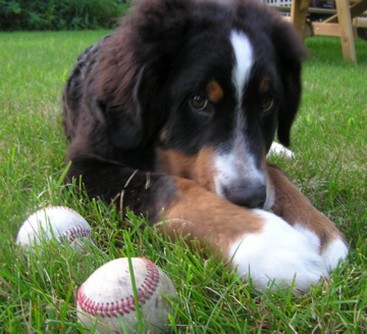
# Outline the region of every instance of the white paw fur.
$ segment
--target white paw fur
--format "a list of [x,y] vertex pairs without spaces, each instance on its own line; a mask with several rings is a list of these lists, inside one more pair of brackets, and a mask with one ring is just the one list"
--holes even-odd
[[337,267],[340,261],[344,260],[347,257],[348,253],[348,248],[344,241],[339,238],[336,238],[328,243],[324,248],[321,253],[321,255],[324,261],[325,266],[327,270],[331,271]]
[[281,156],[287,159],[291,159],[295,158],[295,154],[290,150],[284,146],[276,142],[273,142],[270,149],[268,153],[268,156],[274,155],[279,156]]
[[320,248],[321,252],[321,256],[323,260],[325,268],[330,272],[335,269],[342,260],[346,259],[348,252],[348,247],[346,243],[338,236],[336,237],[323,247],[321,250],[320,240],[318,236],[312,231],[308,229],[300,224],[295,224],[294,228],[305,236],[309,241],[311,243]]
[[[232,265],[243,279],[247,280],[251,277],[255,288],[262,290],[274,284],[277,286],[293,286],[296,292],[300,291],[305,292],[309,290],[311,285],[315,284],[323,277],[328,275],[328,271],[319,252],[320,243],[314,238],[305,236],[302,232],[298,231],[276,215],[259,209],[256,209],[252,211],[262,218],[263,226],[259,232],[249,234],[245,234],[232,244],[229,250],[229,256],[232,260]],[[314,242],[310,242],[312,238]]]

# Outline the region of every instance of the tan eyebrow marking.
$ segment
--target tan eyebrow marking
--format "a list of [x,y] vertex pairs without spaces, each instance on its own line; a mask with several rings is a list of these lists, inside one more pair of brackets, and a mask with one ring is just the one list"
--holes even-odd
[[263,94],[270,90],[270,86],[271,80],[269,77],[264,77],[261,81],[259,87],[259,91],[262,95]]
[[207,95],[210,102],[215,103],[219,102],[224,96],[224,93],[222,88],[217,81],[213,80],[209,82],[207,86]]

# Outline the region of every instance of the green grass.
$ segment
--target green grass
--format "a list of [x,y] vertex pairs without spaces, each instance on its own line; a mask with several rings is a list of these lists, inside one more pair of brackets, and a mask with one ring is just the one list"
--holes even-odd
[[[77,287],[97,268],[110,259],[125,256],[146,256],[161,266],[172,279],[178,290],[179,296],[170,318],[175,333],[367,333],[367,164],[366,160],[367,138],[366,134],[367,114],[367,43],[357,41],[358,66],[342,62],[340,46],[338,39],[314,38],[307,41],[311,56],[304,68],[304,94],[302,106],[293,131],[293,149],[298,157],[292,162],[277,161],[315,205],[333,220],[346,235],[352,247],[348,261],[339,267],[328,282],[321,282],[307,295],[298,298],[286,293],[256,292],[222,264],[196,250],[189,250],[183,242],[172,243],[149,228],[140,229],[145,220],[130,213],[123,225],[116,211],[97,201],[89,201],[65,190],[62,185],[63,163],[67,143],[63,136],[60,96],[69,72],[78,54],[86,47],[104,35],[106,31],[89,32],[1,33],[0,38],[0,247],[0,333],[84,333],[82,326],[77,323],[74,294]],[[38,208],[52,204],[68,205],[78,211],[92,224],[95,244],[82,254],[56,244],[43,245],[28,255],[16,246],[14,240],[18,230],[24,219]]]

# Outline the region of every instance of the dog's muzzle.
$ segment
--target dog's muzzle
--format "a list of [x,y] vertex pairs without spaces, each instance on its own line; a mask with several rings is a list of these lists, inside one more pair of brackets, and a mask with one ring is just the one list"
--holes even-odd
[[224,197],[235,204],[246,207],[251,208],[263,208],[265,204],[267,196],[267,192],[266,185],[260,182],[258,183],[251,183],[242,181],[242,182],[237,183],[230,186],[223,187],[223,193]]

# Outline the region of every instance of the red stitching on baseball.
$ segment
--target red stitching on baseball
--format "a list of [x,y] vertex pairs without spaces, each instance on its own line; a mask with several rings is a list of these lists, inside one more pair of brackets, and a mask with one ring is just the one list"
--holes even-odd
[[84,226],[78,225],[76,226],[74,226],[70,229],[65,232],[60,238],[61,239],[65,239],[69,242],[71,243],[72,242],[77,238],[88,237],[92,234],[91,233],[90,229]]
[[[133,295],[130,295],[120,300],[107,303],[99,303],[92,300],[85,294],[83,285],[77,290],[77,299],[80,306],[83,311],[94,316],[111,317],[115,317],[118,315],[123,315],[133,311],[135,311],[135,301]],[[153,294],[157,288],[160,276],[157,267],[149,260],[144,258],[140,258],[146,265],[147,272],[143,283],[137,289],[139,305],[144,304]]]
[[[81,225],[76,225],[78,226],[74,226],[63,234],[60,237],[61,240],[66,239],[69,243],[73,242],[76,238],[89,237],[90,237],[91,233],[90,229],[86,227]],[[65,210],[71,213],[76,214],[80,216],[80,214],[74,210],[68,207],[64,206],[52,206],[48,208],[51,210]],[[46,211],[47,208],[43,208],[45,209],[41,209],[41,210]]]

